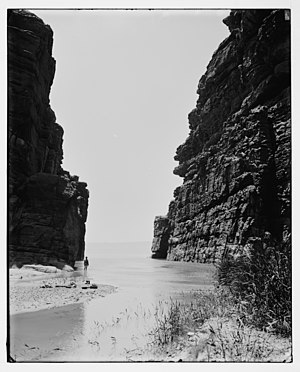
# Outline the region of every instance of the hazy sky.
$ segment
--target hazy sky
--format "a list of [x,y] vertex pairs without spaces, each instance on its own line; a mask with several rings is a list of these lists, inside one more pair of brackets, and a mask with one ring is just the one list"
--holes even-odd
[[172,173],[177,163],[173,159],[177,147],[184,142],[189,132],[187,115],[195,107],[197,84],[213,54],[222,40],[230,34],[222,21],[230,11],[186,10],[153,11],[97,10],[92,11],[82,10],[33,10],[54,30],[54,42],[53,55],[56,60],[56,72],[50,98],[51,106],[64,130],[64,156],[63,167],[87,183],[90,194],[86,238],[87,242],[151,241],[153,234],[153,222],[156,215],[166,214],[175,188],[182,183],[182,179]]

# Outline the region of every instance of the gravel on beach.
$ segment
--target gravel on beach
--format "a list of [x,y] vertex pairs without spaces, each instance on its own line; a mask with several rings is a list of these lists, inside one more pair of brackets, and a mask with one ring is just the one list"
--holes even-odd
[[[83,302],[87,302],[95,298],[102,297],[115,291],[115,287],[108,285],[104,285],[96,284],[91,281],[87,282],[87,279],[82,276],[52,277],[48,275],[40,275],[39,277],[27,275],[23,280],[19,278],[23,277],[19,275],[17,280],[14,272],[10,275],[9,292],[9,305],[10,315],[18,313],[35,311]],[[19,274],[23,272],[18,270]]]

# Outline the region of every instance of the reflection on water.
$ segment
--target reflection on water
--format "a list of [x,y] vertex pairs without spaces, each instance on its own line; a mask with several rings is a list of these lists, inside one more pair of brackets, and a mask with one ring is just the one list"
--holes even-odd
[[[145,347],[150,340],[147,336],[154,323],[154,315],[156,306],[164,306],[172,298],[182,301],[184,295],[193,290],[211,288],[213,269],[212,265],[154,260],[150,258],[150,243],[124,244],[89,244],[86,251],[90,264],[87,275],[92,282],[115,285],[119,288],[116,293],[94,300],[87,304],[77,304],[54,310],[45,310],[37,312],[12,316],[12,330],[11,334],[14,345],[13,349],[19,360],[80,361],[126,361],[130,352],[138,347]],[[28,349],[33,346],[40,349]]]

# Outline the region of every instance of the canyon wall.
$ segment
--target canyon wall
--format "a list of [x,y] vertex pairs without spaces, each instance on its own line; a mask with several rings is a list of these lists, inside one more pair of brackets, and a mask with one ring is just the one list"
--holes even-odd
[[85,245],[84,239],[89,195],[86,182],[79,182],[78,176],[72,176],[61,168],[63,156],[63,129],[57,122],[49,103],[49,95],[55,72],[55,61],[52,56],[53,33],[50,27],[44,24],[42,20],[29,12],[18,10],[8,10],[8,179],[8,205],[9,209],[8,234],[8,253],[10,266],[14,264],[18,266],[29,263],[49,264],[59,267],[65,264],[74,265],[75,260],[83,260]]
[[155,218],[152,257],[174,260],[204,262],[213,262],[220,257],[226,247],[234,250],[244,246],[254,240],[268,236],[281,242],[290,235],[291,223],[291,114],[290,100],[291,96],[290,55],[290,15],[288,10],[269,10],[233,10],[223,22],[229,27],[230,35],[219,46],[208,65],[206,73],[200,79],[197,92],[199,96],[195,108],[188,116],[190,132],[184,144],[178,147],[175,158],[179,163],[173,173],[183,178],[183,184],[174,191],[174,200],[170,203],[167,216]]

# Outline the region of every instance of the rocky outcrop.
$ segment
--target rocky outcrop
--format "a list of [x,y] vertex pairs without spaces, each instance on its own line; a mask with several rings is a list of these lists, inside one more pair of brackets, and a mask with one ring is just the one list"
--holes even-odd
[[154,236],[152,244],[152,258],[165,258],[167,254],[168,248],[168,242],[170,231],[170,226],[169,219],[165,216],[158,216],[155,218],[154,225]]
[[[197,92],[199,96],[196,107],[188,116],[190,133],[185,143],[178,147],[175,158],[180,163],[173,172],[183,178],[183,184],[174,191],[174,199],[170,204],[167,216],[168,228],[156,222],[154,236],[169,243],[164,247],[161,254],[171,260],[213,262],[221,255],[225,247],[234,248],[245,245],[249,239],[263,237],[266,233],[280,241],[289,235],[291,215],[290,206],[291,165],[290,78],[290,27],[289,12],[285,10],[268,10],[235,10],[223,21],[230,29],[230,36],[220,44],[199,83]],[[156,251],[157,241],[155,237],[152,249]]]
[[77,176],[72,176],[61,168],[63,154],[62,147],[63,129],[57,122],[49,103],[49,95],[55,72],[55,61],[52,56],[53,33],[50,27],[44,24],[42,20],[27,11],[9,10],[8,16],[8,113],[9,199],[9,263],[18,265],[34,263],[62,266],[66,263],[74,266],[75,260],[83,260],[85,245],[84,241],[88,202],[88,192],[86,183],[80,182]]

